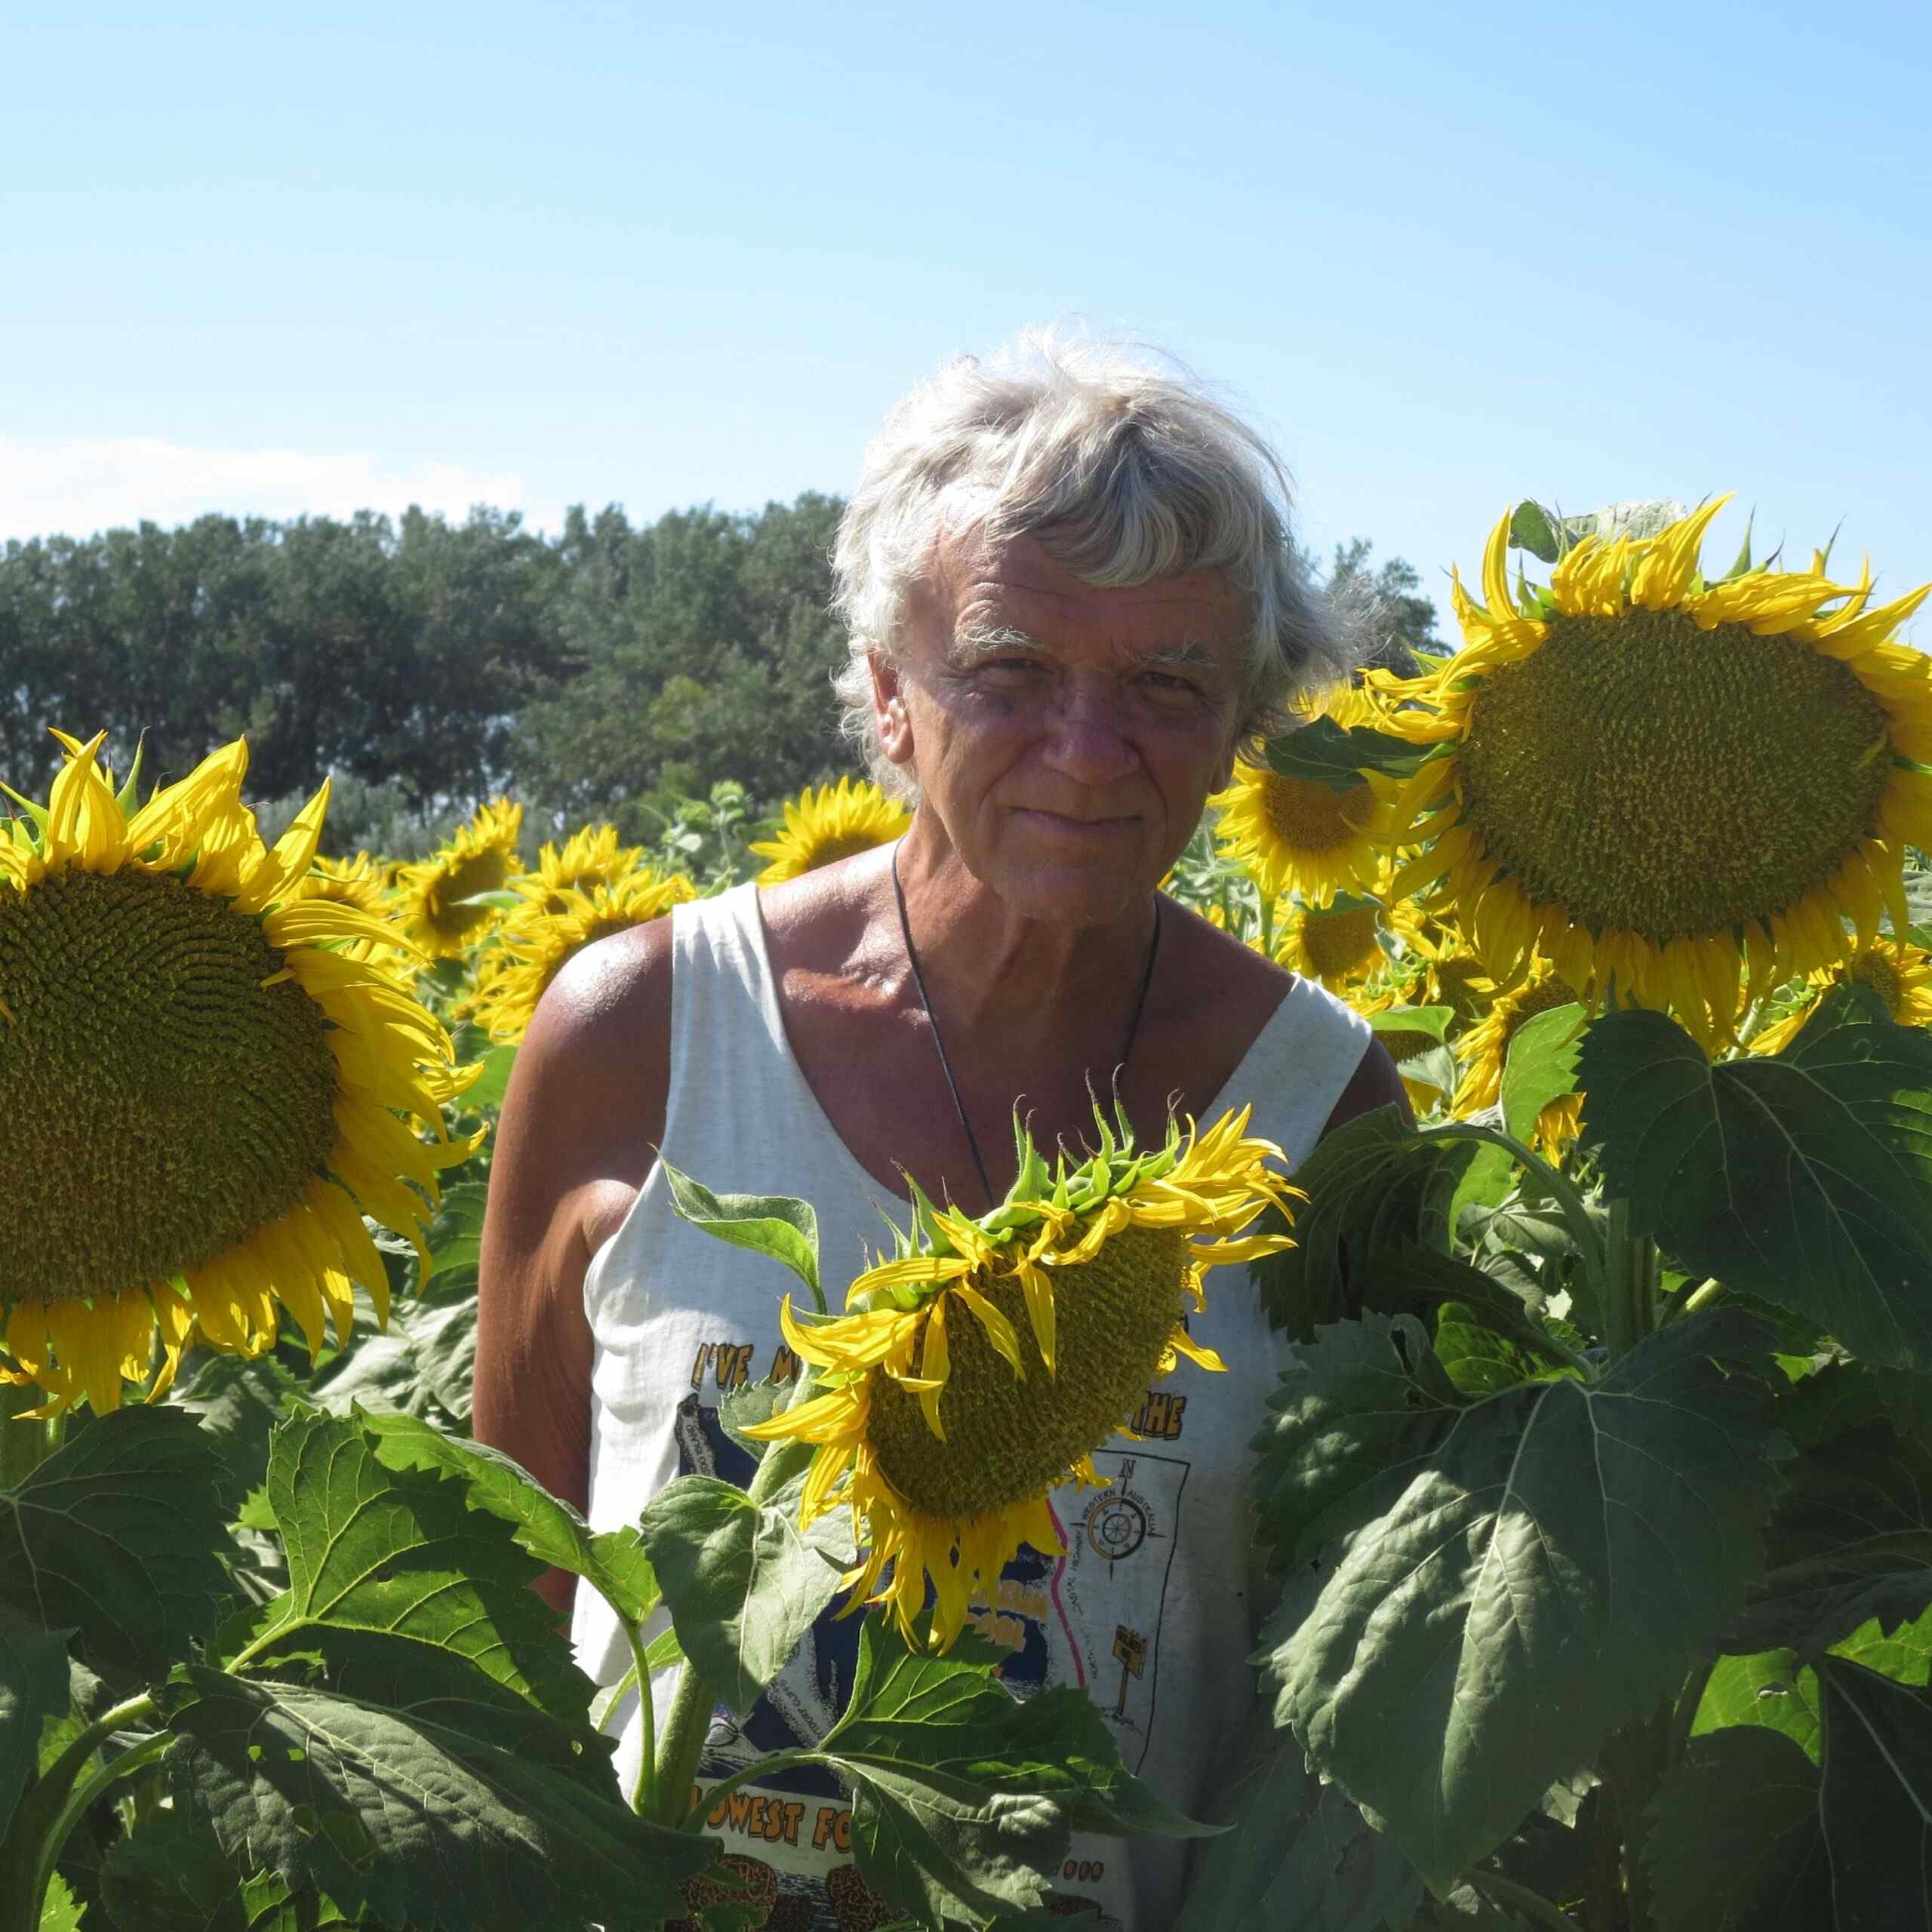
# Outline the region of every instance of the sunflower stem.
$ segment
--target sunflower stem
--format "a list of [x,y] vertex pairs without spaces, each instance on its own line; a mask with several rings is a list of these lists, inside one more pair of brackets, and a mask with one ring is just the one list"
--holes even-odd
[[[686,1818],[716,1695],[715,1687],[704,1682],[695,1664],[688,1658],[680,1669],[662,1731],[653,1779],[652,1814],[660,1823],[678,1826]],[[792,1478],[808,1466],[816,1453],[814,1445],[792,1440],[768,1448],[747,1490],[748,1500],[755,1506],[768,1503]],[[795,1380],[787,1409],[810,1400],[814,1391],[817,1371],[808,1364]],[[640,1675],[640,1697],[649,1696],[648,1675]]]
[[[712,1808],[747,1783],[799,1764],[819,1761],[817,1754],[805,1749],[778,1752],[758,1759],[724,1779],[703,1795],[708,1805]],[[701,1830],[706,1813],[705,1804],[694,1805],[678,1828],[694,1834]]]
[[24,1387],[0,1383],[0,1491],[12,1488],[25,1479],[58,1446],[50,1424],[23,1415],[23,1411],[37,1407],[45,1398],[42,1391],[31,1385]]
[[654,1783],[656,1766],[655,1713],[651,1671],[641,1633],[641,1626],[634,1619],[623,1617],[621,1620],[632,1657],[639,1694],[641,1745],[638,1770],[632,1796],[632,1809],[640,1815],[650,1816],[654,1798]]

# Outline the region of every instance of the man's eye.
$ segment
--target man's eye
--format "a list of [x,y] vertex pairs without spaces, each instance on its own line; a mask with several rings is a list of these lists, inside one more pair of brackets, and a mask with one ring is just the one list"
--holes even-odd
[[1197,694],[1199,688],[1192,679],[1177,674],[1161,672],[1147,673],[1149,685],[1156,691],[1164,695],[1191,697]]

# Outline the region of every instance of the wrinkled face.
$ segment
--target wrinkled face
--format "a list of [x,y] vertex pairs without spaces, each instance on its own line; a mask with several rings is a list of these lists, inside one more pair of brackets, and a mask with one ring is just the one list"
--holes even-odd
[[904,663],[874,660],[875,701],[886,755],[916,771],[924,809],[937,814],[968,870],[1023,916],[1084,926],[1112,919],[1159,882],[1195,828],[1206,797],[1229,777],[1247,642],[1247,604],[1215,570],[1189,573],[1123,589],[1086,585],[1030,539],[998,547],[970,534],[943,543],[930,579],[909,599]]

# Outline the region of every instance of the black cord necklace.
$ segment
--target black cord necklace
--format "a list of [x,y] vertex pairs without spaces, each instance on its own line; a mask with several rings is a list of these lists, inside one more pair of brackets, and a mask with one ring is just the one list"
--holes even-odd
[[[929,1024],[939,1061],[989,1209],[995,1204],[995,1198],[981,1152],[963,1103],[925,985],[912,936],[895,847],[892,856],[891,869],[903,941],[921,1004]],[[1137,1036],[1155,971],[1161,931],[1161,902],[1155,894],[1154,923],[1143,974],[1115,1071],[1116,1081],[1124,1073]]]

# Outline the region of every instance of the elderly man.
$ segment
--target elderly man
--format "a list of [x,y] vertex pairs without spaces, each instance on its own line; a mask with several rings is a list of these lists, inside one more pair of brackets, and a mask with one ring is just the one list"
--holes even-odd
[[[1337,1124],[1404,1095],[1392,1065],[1349,1010],[1162,897],[1158,889],[1244,742],[1278,724],[1287,700],[1343,675],[1346,665],[1294,566],[1282,471],[1260,439],[1195,389],[1134,358],[1044,344],[990,366],[962,361],[917,391],[889,418],[844,516],[835,561],[852,655],[837,688],[873,771],[917,808],[903,839],[766,891],[748,885],[588,949],[559,977],[530,1030],[503,1113],[485,1232],[475,1427],[605,1528],[628,1521],[681,1470],[746,1478],[750,1464],[716,1424],[720,1392],[785,1365],[775,1270],[688,1227],[673,1214],[657,1153],[715,1189],[804,1196],[817,1208],[829,1286],[850,1278],[906,1181],[980,1213],[1012,1182],[1016,1105],[1044,1147],[1091,1134],[1091,1092],[1115,1085],[1140,1137],[1158,1143],[1171,1110],[1205,1119],[1239,1103],[1294,1164]],[[1054,1492],[1063,1553],[1023,1552],[974,1620],[1008,1651],[1011,1684],[1083,1683],[1112,1724],[1126,1764],[1183,1810],[1201,1806],[1253,1703],[1243,1485],[1247,1447],[1284,1355],[1244,1282],[1231,1272],[1191,1324],[1232,1372],[1176,1378],[1142,1412],[1140,1435],[1096,1456],[1108,1487]],[[772,1782],[797,1830],[732,1847],[771,1867],[799,1924],[871,1923],[837,1786],[795,1772]],[[822,1730],[843,1703],[854,1623],[821,1626],[742,1727],[715,1725],[700,1775],[709,1779]],[[1180,1899],[1186,1853],[1176,1842],[1081,1838],[1058,1881],[1125,1929],[1166,1926]],[[586,1669],[614,1683],[629,1659],[599,1599],[575,1601],[573,1634]],[[620,1706],[620,1767],[635,1766],[640,1729],[635,1697]],[[570,1607],[570,1579],[555,1576],[546,1594]]]

